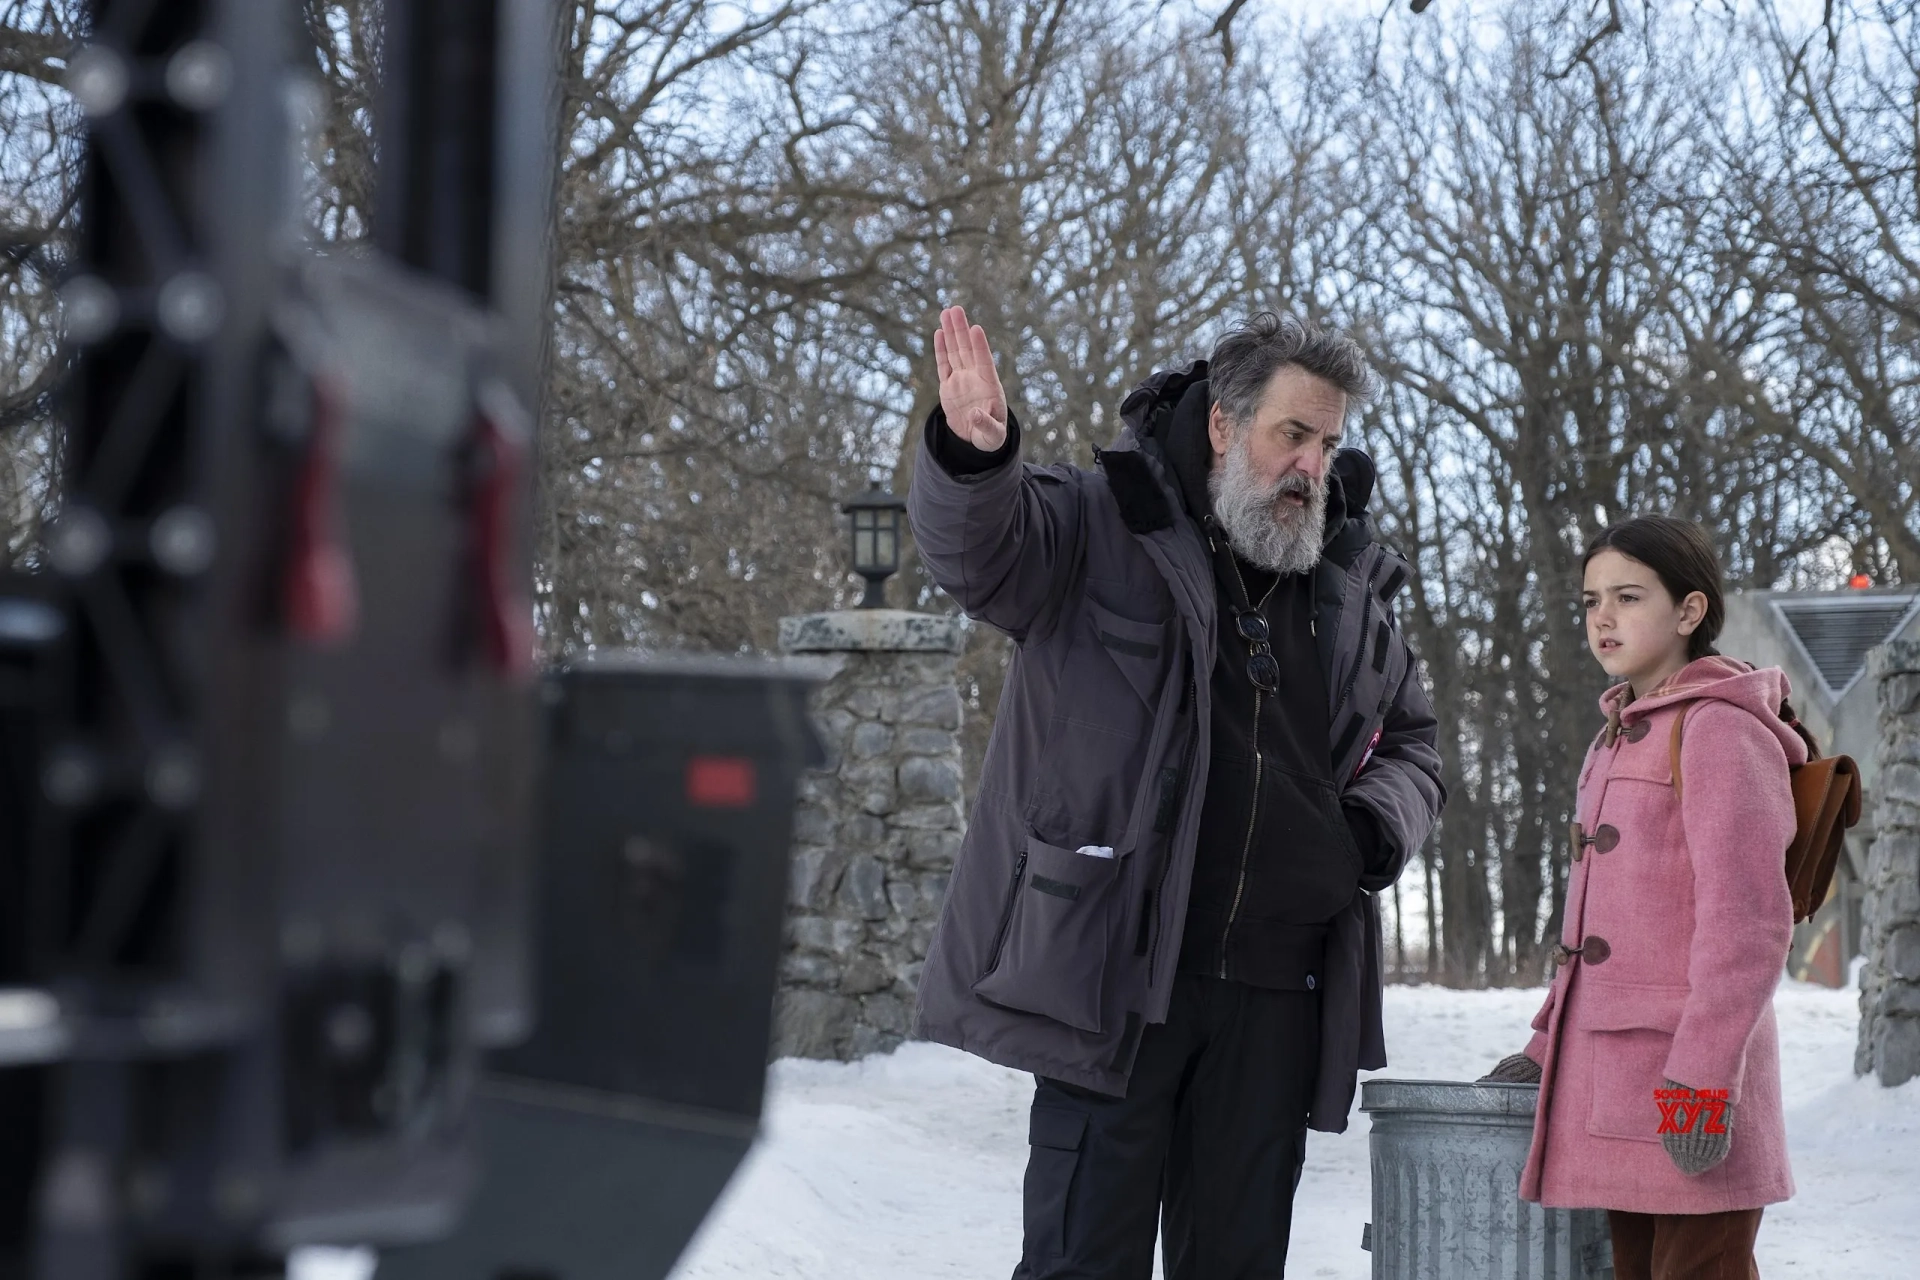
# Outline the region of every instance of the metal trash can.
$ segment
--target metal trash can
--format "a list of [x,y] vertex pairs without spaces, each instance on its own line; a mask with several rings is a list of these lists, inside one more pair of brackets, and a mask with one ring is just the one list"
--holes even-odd
[[1538,1085],[1373,1079],[1362,1083],[1360,1108],[1371,1115],[1372,1220],[1363,1233],[1362,1246],[1371,1250],[1373,1280],[1610,1280],[1613,1275],[1609,1227],[1604,1210],[1553,1210],[1518,1198],[1519,1179],[1529,1152]]

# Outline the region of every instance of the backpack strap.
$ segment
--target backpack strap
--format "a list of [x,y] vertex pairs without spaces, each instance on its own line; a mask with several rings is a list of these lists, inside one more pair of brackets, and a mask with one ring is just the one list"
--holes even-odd
[[1670,761],[1671,783],[1677,803],[1683,798],[1681,755],[1685,719],[1695,703],[1689,702],[1682,705],[1679,713],[1674,722],[1670,737]]

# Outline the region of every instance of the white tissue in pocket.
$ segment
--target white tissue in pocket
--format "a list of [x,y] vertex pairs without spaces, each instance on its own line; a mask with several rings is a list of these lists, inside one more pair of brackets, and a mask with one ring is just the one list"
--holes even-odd
[[1107,846],[1086,845],[1081,847],[1076,851],[1083,855],[1106,859],[1113,859],[1115,855],[1113,849]]

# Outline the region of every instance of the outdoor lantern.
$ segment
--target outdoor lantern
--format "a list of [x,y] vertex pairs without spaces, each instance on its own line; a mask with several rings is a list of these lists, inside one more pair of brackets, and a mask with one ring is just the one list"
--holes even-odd
[[884,584],[900,567],[900,520],[907,503],[873,482],[866,492],[845,502],[842,507],[851,517],[853,570],[867,580],[867,589],[859,608],[885,608]]

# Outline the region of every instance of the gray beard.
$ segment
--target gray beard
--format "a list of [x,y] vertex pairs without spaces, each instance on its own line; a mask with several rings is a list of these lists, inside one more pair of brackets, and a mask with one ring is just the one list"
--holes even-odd
[[[1328,486],[1324,478],[1317,483],[1297,473],[1288,474],[1272,485],[1264,485],[1253,471],[1247,433],[1240,430],[1225,456],[1209,475],[1208,486],[1216,516],[1234,550],[1251,564],[1282,575],[1309,571],[1320,561],[1323,546]],[[1296,508],[1281,501],[1289,492],[1308,498],[1304,507]]]

